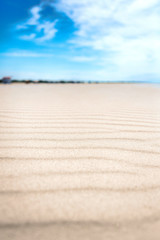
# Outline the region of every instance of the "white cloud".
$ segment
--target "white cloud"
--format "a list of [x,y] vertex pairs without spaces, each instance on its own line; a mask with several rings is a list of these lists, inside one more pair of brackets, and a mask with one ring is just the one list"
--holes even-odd
[[16,26],[16,30],[23,30],[28,28],[29,27],[24,24],[20,24]]
[[36,39],[38,40],[36,41],[43,42],[47,40],[53,39],[57,31],[57,29],[55,27],[57,21],[51,22],[47,21],[42,24],[37,25],[37,31],[41,31],[42,30],[44,31],[44,35],[41,37]]
[[14,51],[3,53],[0,55],[11,57],[31,57],[36,58],[43,57],[41,58],[45,57],[43,58],[48,57],[46,58],[51,57],[55,56],[54,55],[49,53],[42,53],[30,51],[22,50],[18,50]]
[[22,35],[20,38],[23,40],[28,40],[29,41],[35,39],[36,35],[37,34],[32,33],[34,34],[26,35]]
[[119,79],[123,78],[128,79],[132,76],[146,74],[160,74],[159,66],[160,60],[160,41],[159,43],[160,35],[160,5],[159,0],[91,0],[60,0],[51,4],[59,11],[63,11],[69,18],[71,18],[77,27],[76,36],[70,42],[76,46],[88,47],[96,51],[98,50],[103,52],[103,59],[99,59],[102,65],[102,69],[99,73],[99,77],[101,78],[109,77],[114,79],[118,78]]
[[75,56],[70,59],[71,61],[80,62],[88,62],[93,61],[96,59],[94,57],[82,56]]
[[[31,17],[24,23],[22,24],[18,24],[16,28],[18,30],[23,30],[28,29],[31,27],[29,26],[34,26],[34,31],[32,28],[32,33],[31,33],[28,35],[22,35],[21,34],[20,39],[30,41],[34,41],[38,43],[41,43],[50,40],[54,38],[57,31],[56,26],[57,20],[53,21],[54,22],[43,20],[43,19],[41,15],[41,11],[43,10],[43,4],[38,5],[40,6],[35,6],[32,8],[30,10]],[[41,35],[43,36],[39,36],[39,34]]]
[[40,12],[42,11],[42,7],[40,6],[36,6],[34,7],[30,10],[31,16],[31,17],[27,22],[26,24],[29,25],[36,25],[40,22],[38,22],[41,17]]

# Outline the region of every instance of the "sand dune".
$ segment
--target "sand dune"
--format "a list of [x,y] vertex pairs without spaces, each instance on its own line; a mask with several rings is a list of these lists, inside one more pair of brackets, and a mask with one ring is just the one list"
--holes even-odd
[[0,85],[0,239],[7,240],[26,240],[30,239],[37,240],[47,240],[54,239],[58,240],[103,239],[123,240],[145,239],[152,240],[160,238],[160,113],[160,90],[158,86],[135,84],[49,85],[7,85]]

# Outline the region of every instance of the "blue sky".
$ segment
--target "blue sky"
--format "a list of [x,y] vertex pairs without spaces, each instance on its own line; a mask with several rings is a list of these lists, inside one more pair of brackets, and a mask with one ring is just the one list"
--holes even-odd
[[16,79],[36,79],[57,80],[61,79],[72,80],[89,80],[116,81],[120,80],[133,81],[159,81],[160,77],[160,5],[159,0],[80,0],[29,0],[25,1],[19,0],[6,0],[1,3],[0,26],[1,30],[0,47],[0,77],[9,75]]

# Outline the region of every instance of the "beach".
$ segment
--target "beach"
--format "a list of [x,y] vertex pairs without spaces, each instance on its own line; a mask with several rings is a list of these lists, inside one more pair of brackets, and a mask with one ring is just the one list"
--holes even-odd
[[60,240],[96,240],[101,239],[122,240],[159,240],[160,236],[160,98],[160,86],[148,84],[12,84],[8,85],[0,85],[0,240],[49,240],[53,239]]

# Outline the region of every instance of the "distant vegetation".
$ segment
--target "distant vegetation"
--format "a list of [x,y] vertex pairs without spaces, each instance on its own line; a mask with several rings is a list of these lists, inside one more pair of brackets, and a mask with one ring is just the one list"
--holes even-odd
[[67,80],[69,81],[63,80],[20,80],[12,79],[14,80],[9,79],[7,80],[6,78],[2,78],[1,80],[0,78],[0,83],[6,83],[4,84],[15,83],[23,83],[27,84],[32,83],[37,84],[41,83],[45,84],[49,83],[50,85],[50,83],[57,84],[75,84],[79,83],[77,84],[88,83],[99,83],[99,81],[79,81]]
[[84,83],[93,84],[105,83],[109,84],[118,83],[116,84],[125,83],[152,83],[148,81],[94,81],[90,80],[88,81],[74,80],[76,81],[72,80],[32,80],[30,79],[26,80],[22,80],[12,79],[9,77],[5,77],[1,79],[0,80],[0,85],[1,83],[6,84],[17,83],[34,84],[52,84],[50,83],[55,84],[86,84]]

